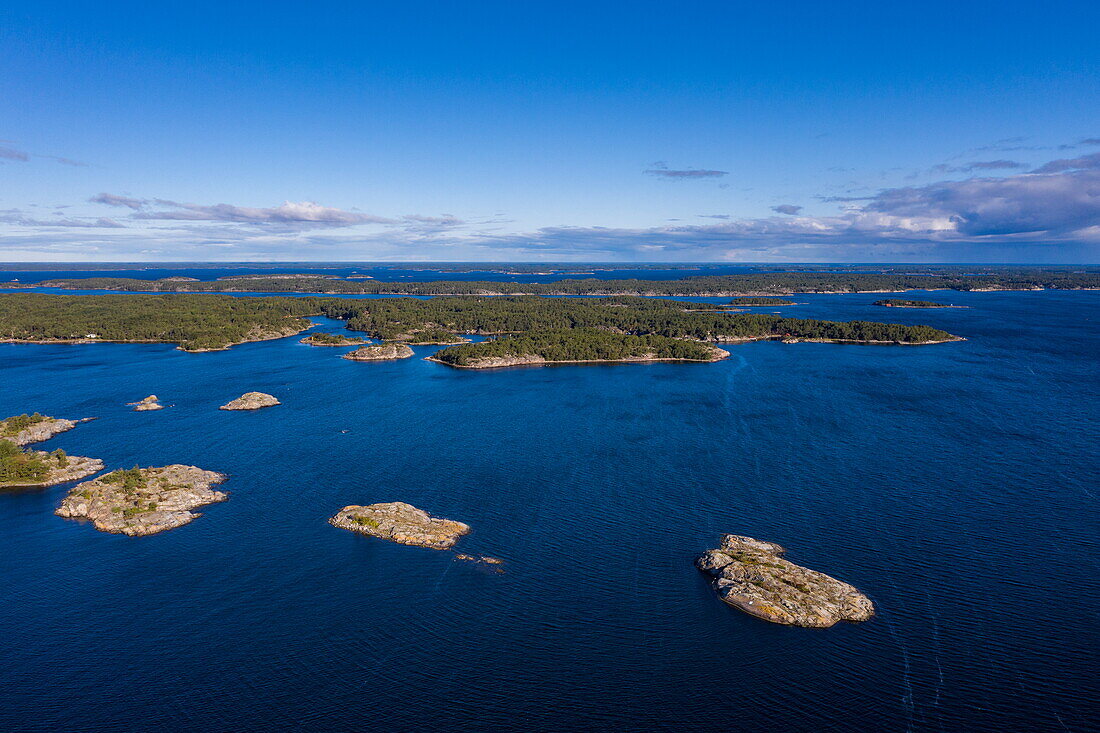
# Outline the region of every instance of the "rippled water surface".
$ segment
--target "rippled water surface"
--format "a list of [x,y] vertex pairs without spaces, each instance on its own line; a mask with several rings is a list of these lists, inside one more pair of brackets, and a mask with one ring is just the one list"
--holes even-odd
[[[0,729],[57,731],[141,729],[506,730],[1085,730],[1098,724],[1099,547],[1100,292],[920,294],[969,308],[917,312],[872,307],[873,295],[799,296],[789,315],[927,323],[967,337],[968,341],[923,348],[761,343],[731,347],[732,358],[715,364],[582,366],[470,372],[416,359],[376,364],[340,360],[341,349],[311,348],[287,339],[196,355],[158,345],[0,346],[0,415],[38,411],[63,417],[99,417],[40,446],[103,458],[111,468],[186,463],[228,473],[231,498],[182,528],[147,538],[114,537],[51,514],[68,487],[0,494],[0,656],[5,668]],[[728,531],[787,545],[791,559],[853,583],[873,598],[880,613],[867,623],[814,631],[769,625],[723,605],[691,562]],[[345,504],[402,500],[474,527],[457,549],[506,559],[501,576],[455,560],[453,554],[394,545],[334,529],[325,520]],[[254,413],[219,412],[217,406],[249,390],[271,392],[284,404]],[[124,404],[154,392],[171,408],[134,414]]]

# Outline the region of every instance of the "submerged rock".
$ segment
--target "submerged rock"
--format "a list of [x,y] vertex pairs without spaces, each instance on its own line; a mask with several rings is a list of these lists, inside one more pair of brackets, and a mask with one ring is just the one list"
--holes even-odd
[[150,411],[163,409],[163,405],[159,404],[159,401],[156,395],[150,395],[145,398],[137,402],[127,403],[129,406],[133,406],[134,411]]
[[190,510],[209,504],[226,500],[228,495],[211,487],[226,480],[225,475],[191,466],[176,464],[170,466],[116,471],[72,488],[55,513],[63,518],[85,518],[91,520],[97,530],[134,536],[153,534],[187,524],[200,515]]
[[442,550],[451,548],[461,536],[469,533],[470,527],[464,523],[431,516],[426,512],[404,502],[390,502],[365,506],[351,505],[345,507],[329,520],[331,524],[337,527],[403,544]]
[[255,410],[281,404],[279,400],[273,396],[269,394],[258,392],[249,392],[219,408],[223,410]]
[[341,357],[345,359],[360,361],[393,360],[407,358],[414,355],[413,351],[407,344],[393,343],[363,346]]
[[822,573],[792,563],[782,557],[786,550],[777,544],[737,535],[724,535],[721,547],[707,551],[696,560],[696,567],[712,576],[715,589],[723,601],[759,618],[776,623],[808,627],[829,627],[840,621],[865,621],[875,613],[872,601],[854,587]]
[[70,430],[79,423],[92,419],[72,420],[62,419],[36,414],[10,417],[0,421],[0,439],[4,439],[14,442],[17,446],[21,446],[44,441],[60,433]]

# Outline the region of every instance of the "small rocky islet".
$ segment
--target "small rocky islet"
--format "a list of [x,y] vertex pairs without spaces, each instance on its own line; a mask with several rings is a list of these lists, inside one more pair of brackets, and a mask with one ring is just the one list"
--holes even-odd
[[91,520],[98,531],[135,536],[151,535],[187,524],[200,515],[191,510],[213,503],[225,501],[228,495],[211,487],[226,481],[226,475],[192,466],[175,464],[162,467],[138,468],[116,471],[78,485],[72,489],[54,513],[64,518]]
[[714,588],[724,602],[749,614],[773,623],[805,627],[828,628],[840,621],[860,622],[874,616],[874,606],[870,599],[852,586],[825,574],[795,564],[782,557],[786,550],[778,544],[730,534],[724,536],[720,547],[706,552],[696,560],[696,567],[711,576]]
[[371,361],[394,360],[412,357],[415,353],[408,345],[401,343],[387,343],[383,344],[364,346],[342,356],[342,358],[355,361]]
[[221,410],[236,411],[241,411],[256,410],[281,404],[279,400],[270,394],[259,392],[248,392],[239,397],[220,407]]
[[339,528],[403,544],[439,550],[450,550],[460,537],[470,532],[470,527],[464,523],[433,516],[424,511],[404,502],[388,502],[363,506],[355,505],[346,506],[328,521]]
[[127,403],[128,406],[132,406],[134,411],[152,411],[164,409],[164,406],[160,404],[158,397],[155,395],[150,395],[137,402]]

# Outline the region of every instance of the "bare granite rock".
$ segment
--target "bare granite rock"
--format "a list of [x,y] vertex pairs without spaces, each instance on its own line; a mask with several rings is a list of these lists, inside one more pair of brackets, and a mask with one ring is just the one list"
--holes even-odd
[[58,434],[72,429],[79,423],[91,419],[75,420],[69,420],[36,415],[37,421],[19,428],[13,427],[12,421],[19,418],[8,418],[0,422],[0,439],[6,439],[20,446],[44,441]]
[[712,576],[715,589],[723,601],[752,615],[775,623],[808,627],[829,627],[840,621],[865,621],[874,614],[874,607],[871,601],[854,587],[824,574],[792,563],[782,557],[786,550],[777,544],[737,535],[724,535],[721,547],[707,551],[696,560],[696,567]]
[[413,356],[414,352],[408,345],[397,343],[386,343],[384,344],[363,346],[341,357],[345,359],[360,361],[393,360],[407,358]]
[[134,407],[134,411],[150,411],[163,409],[163,405],[159,404],[159,401],[156,395],[150,395],[140,401],[126,404]]
[[0,488],[20,488],[47,487],[79,480],[104,470],[104,462],[99,459],[77,456],[69,456],[59,457],[43,451],[29,451],[47,465],[48,471],[45,477],[39,480],[30,480],[26,479],[7,482],[0,482]]
[[210,488],[226,480],[225,475],[191,466],[175,464],[170,466],[116,471],[72,488],[54,514],[67,518],[87,518],[101,531],[136,536],[150,535],[189,523],[200,515],[190,510],[227,499],[227,494]]
[[425,512],[402,501],[364,506],[352,505],[345,507],[329,520],[331,524],[337,527],[403,544],[442,550],[451,548],[461,536],[469,533],[470,527],[464,523],[431,516]]
[[223,410],[255,410],[281,404],[279,400],[269,394],[258,392],[249,392],[219,408]]

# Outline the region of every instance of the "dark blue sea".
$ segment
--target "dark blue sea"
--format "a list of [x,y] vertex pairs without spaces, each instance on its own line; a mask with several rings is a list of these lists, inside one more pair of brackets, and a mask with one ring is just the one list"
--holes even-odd
[[[111,468],[187,463],[229,474],[229,501],[211,506],[192,524],[145,539],[109,535],[52,514],[68,487],[0,494],[0,656],[4,671],[0,731],[202,730],[693,731],[1096,731],[1100,714],[1100,292],[936,293],[918,295],[968,308],[922,311],[874,308],[875,295],[796,296],[790,316],[927,323],[966,337],[967,341],[919,348],[763,343],[730,347],[732,358],[714,364],[570,366],[471,372],[420,360],[358,364],[291,338],[190,355],[166,345],[0,345],[0,416],[36,411],[69,418],[98,417],[37,447],[103,458]],[[792,560],[855,584],[875,601],[879,614],[867,623],[816,630],[772,626],[722,604],[691,561],[728,531],[782,543]],[[344,505],[401,500],[474,527],[456,549],[505,559],[500,575],[445,553],[391,544],[332,528],[325,520]],[[283,405],[253,413],[219,412],[218,406],[250,389],[275,394]],[[134,414],[125,404],[154,392],[170,409]]]

